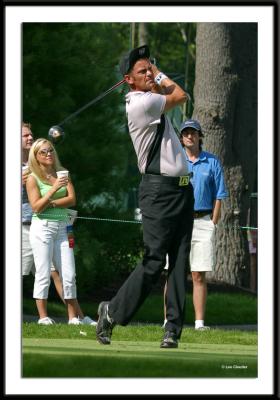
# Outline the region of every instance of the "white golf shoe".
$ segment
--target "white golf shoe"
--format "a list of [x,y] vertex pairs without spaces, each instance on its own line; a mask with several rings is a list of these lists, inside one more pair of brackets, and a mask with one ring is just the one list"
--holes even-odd
[[78,317],[74,317],[68,321],[68,324],[71,325],[82,325],[83,323],[83,321]]
[[55,324],[55,321],[52,319],[48,317],[43,317],[45,318],[42,318],[38,320],[38,324],[45,325],[50,325]]

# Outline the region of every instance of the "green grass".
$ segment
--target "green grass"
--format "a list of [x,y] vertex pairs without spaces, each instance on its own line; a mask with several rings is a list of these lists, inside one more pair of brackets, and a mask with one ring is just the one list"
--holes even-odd
[[102,346],[96,341],[95,328],[88,326],[70,326],[63,324],[57,324],[53,326],[39,326],[35,323],[23,323],[23,364],[22,377],[161,377],[241,377],[245,378],[257,376],[257,332],[225,331],[216,328],[209,331],[197,332],[189,328],[184,328],[178,349],[160,349],[159,345],[163,332],[159,326],[151,325],[130,325],[126,327],[116,326],[113,332],[112,344],[108,346]]
[[[257,345],[257,331],[252,331],[228,330],[216,329],[212,329],[208,331],[196,331],[191,328],[184,328],[182,334],[180,341],[182,343],[226,344]],[[23,323],[22,334],[23,338],[39,338],[54,339],[58,338],[65,339],[90,340],[95,340],[95,328],[87,325],[79,326],[63,324],[56,324],[51,326],[39,325],[36,323]],[[125,327],[119,326],[115,326],[113,333],[113,341],[134,341],[159,342],[164,330],[160,326],[154,325],[145,325],[137,324],[135,325],[129,325]],[[84,332],[86,335],[80,334],[80,331]]]
[[[34,323],[24,323],[22,329],[22,352],[23,356],[22,371],[22,377],[54,377],[58,378],[77,377],[110,377],[123,378],[136,377],[143,378],[147,377],[200,378],[252,378],[257,377],[257,332],[251,331],[212,329],[208,331],[198,332],[191,328],[184,328],[180,340],[178,349],[160,349],[159,346],[163,333],[161,326],[163,321],[163,299],[161,294],[153,294],[148,297],[131,322],[127,327],[116,326],[113,331],[112,344],[108,346],[102,346],[96,341],[95,328],[88,326],[70,326],[66,324],[57,324],[50,326],[45,326]],[[257,324],[257,298],[252,294],[212,292],[208,296],[206,318],[206,323],[211,326],[220,325]],[[51,299],[48,304],[48,310],[51,317],[66,317],[66,309],[62,303]],[[97,317],[98,302],[80,302],[83,312],[93,318]],[[193,325],[194,315],[191,293],[186,296],[186,306],[185,323]],[[35,303],[31,297],[23,300],[23,314],[37,315]]]
[[[251,294],[231,293],[209,293],[207,301],[206,322],[209,325],[245,324],[257,324],[257,298]],[[163,319],[163,299],[161,295],[152,295],[147,298],[145,302],[134,317],[132,321],[139,322],[162,323]],[[51,317],[66,317],[66,310],[64,305],[60,302],[49,301],[48,306],[48,312]],[[185,324],[193,324],[194,318],[194,313],[191,294],[186,295],[186,303]],[[97,315],[98,302],[86,303],[81,302],[80,304],[83,312],[95,319]],[[30,298],[23,300],[23,314],[37,315],[37,312],[34,300]]]

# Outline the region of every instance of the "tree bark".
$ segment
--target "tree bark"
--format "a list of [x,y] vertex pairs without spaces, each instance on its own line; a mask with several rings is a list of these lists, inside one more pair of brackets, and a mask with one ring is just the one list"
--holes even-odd
[[216,265],[213,273],[208,273],[208,279],[241,286],[247,285],[249,266],[248,248],[246,230],[239,228],[246,225],[251,192],[255,192],[255,187],[257,172],[257,23],[198,23],[196,41],[196,72],[194,92],[195,105],[192,117],[200,121],[205,137],[203,141],[203,149],[217,155],[223,165],[226,184],[230,197],[222,202],[222,212],[216,235],[215,245]]
[[145,23],[139,23],[138,38],[138,45],[141,46],[147,44],[148,44],[148,39],[147,24]]

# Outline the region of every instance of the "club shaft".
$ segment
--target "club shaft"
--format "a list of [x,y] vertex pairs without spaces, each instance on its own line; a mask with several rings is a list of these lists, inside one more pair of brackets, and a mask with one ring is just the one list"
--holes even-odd
[[70,115],[57,125],[61,126],[73,118],[86,109],[100,100],[119,86],[125,82],[125,79],[123,79],[107,90],[99,95],[88,103],[86,104],[75,112]]

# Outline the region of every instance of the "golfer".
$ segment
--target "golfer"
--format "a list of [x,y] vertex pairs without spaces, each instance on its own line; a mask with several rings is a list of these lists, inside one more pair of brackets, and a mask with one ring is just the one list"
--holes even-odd
[[194,202],[193,191],[188,170],[188,165],[185,153],[168,117],[164,114],[175,107],[186,102],[187,94],[173,81],[161,72],[150,61],[149,47],[145,45],[134,49],[125,55],[120,61],[120,70],[131,90],[126,96],[126,108],[129,131],[137,156],[139,169],[142,176],[139,191],[139,205],[142,213],[144,252],[143,258],[121,287],[114,298],[109,302],[101,302],[98,309],[99,317],[96,332],[98,341],[102,344],[110,344],[113,327],[117,324],[122,325],[127,325],[148,295],[164,269],[167,252],[169,256],[169,263],[166,308],[168,321],[165,326],[165,332],[160,347],[165,348],[176,348],[182,331],[185,307],[186,277],[186,267],[189,259],[190,243],[193,224],[193,208]]

